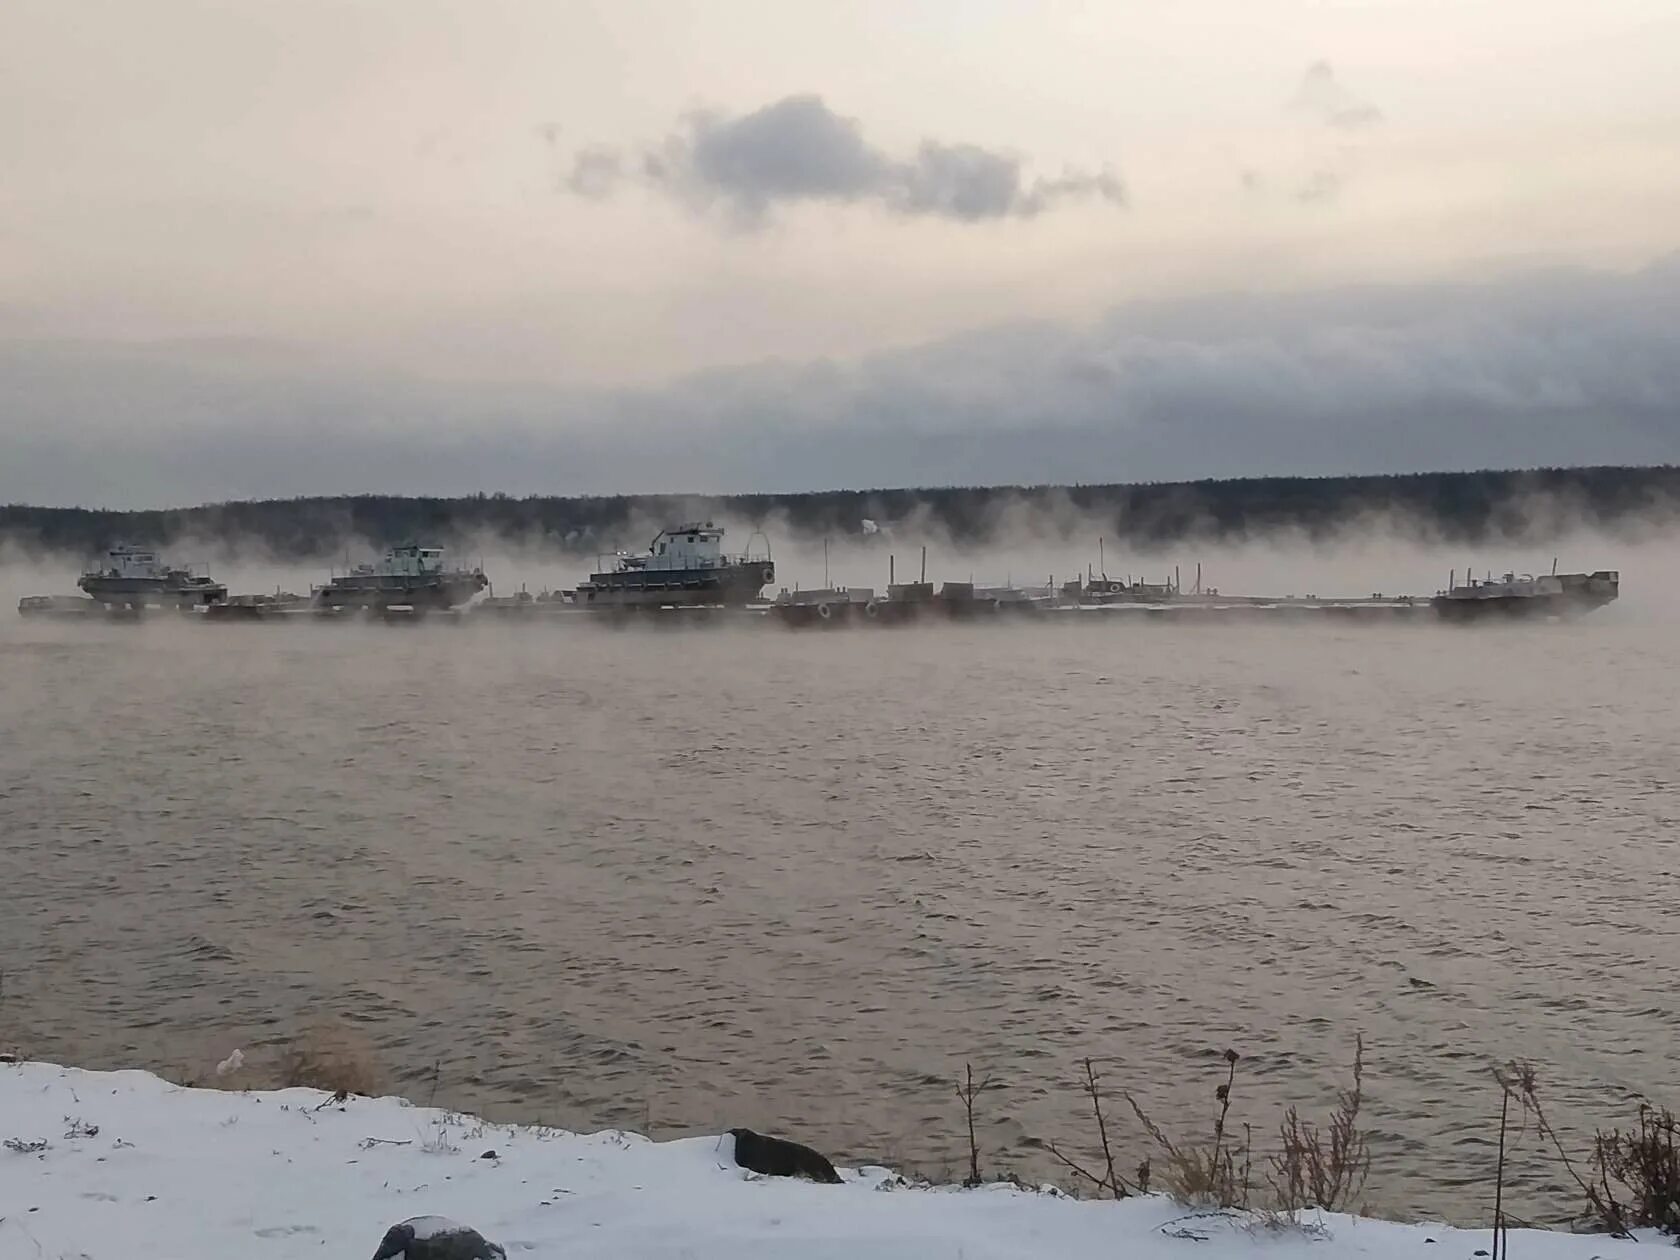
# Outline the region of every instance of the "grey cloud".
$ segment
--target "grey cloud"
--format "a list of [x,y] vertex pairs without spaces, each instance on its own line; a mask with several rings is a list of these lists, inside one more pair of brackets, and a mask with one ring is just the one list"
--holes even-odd
[[[1323,207],[1338,200],[1354,173],[1359,156],[1366,144],[1352,134],[1376,127],[1383,117],[1379,108],[1355,95],[1341,82],[1330,63],[1321,59],[1307,66],[1289,103],[1290,110],[1313,124],[1314,131],[1325,127],[1338,134],[1327,138],[1321,134],[1308,142],[1310,165],[1304,174],[1282,181],[1280,191],[1300,205]],[[1243,174],[1244,188],[1252,194],[1261,191],[1260,181]]]
[[735,119],[714,113],[692,115],[687,134],[672,137],[665,148],[670,170],[755,211],[776,200],[817,199],[852,200],[882,185],[889,163],[863,141],[858,122],[833,114],[817,96],[794,96]]
[[1125,188],[1119,177],[1109,169],[1095,172],[1065,171],[1061,177],[1036,179],[1019,197],[1017,212],[1028,215],[1036,215],[1065,199],[1098,199],[1119,207],[1126,204]]
[[641,171],[644,181],[699,212],[721,205],[736,224],[751,227],[763,223],[775,206],[800,202],[875,203],[903,216],[932,216],[963,222],[1034,217],[1067,200],[1094,198],[1123,205],[1124,187],[1113,172],[1066,171],[1058,178],[1027,179],[1021,158],[974,144],[925,140],[908,159],[898,159],[866,142],[859,121],[832,112],[819,96],[794,95],[740,116],[705,110],[690,115],[679,130],[642,154]]
[[345,492],[449,493],[501,489],[514,493],[705,492],[888,485],[1169,480],[1191,477],[1680,461],[1680,258],[1631,275],[1558,270],[1488,284],[1349,289],[1297,296],[1227,296],[1121,308],[1095,325],[1014,324],[864,360],[718,370],[650,390],[445,385],[203,346],[150,349],[0,340],[0,500],[145,506],[226,498]]
[[969,144],[949,145],[924,141],[914,162],[895,172],[888,193],[890,201],[907,214],[932,214],[968,221],[1007,216],[1023,200],[1019,161]]
[[1343,181],[1342,176],[1332,169],[1320,169],[1311,173],[1298,187],[1295,192],[1295,199],[1304,203],[1324,203],[1334,200],[1340,193]]
[[891,181],[885,193],[888,204],[906,214],[932,214],[969,222],[1009,216],[1032,217],[1046,211],[1062,200],[1094,197],[1121,206],[1125,201],[1125,192],[1117,176],[1109,172],[1086,173],[1071,171],[1056,179],[1040,178],[1025,184],[1019,159],[968,144],[950,145],[924,141],[913,163],[891,169]]
[[1308,66],[1303,74],[1292,103],[1295,109],[1332,127],[1345,130],[1360,130],[1378,125],[1383,119],[1382,113],[1375,105],[1356,96],[1343,85],[1329,62],[1320,59]]
[[592,147],[579,152],[574,159],[572,168],[565,181],[565,187],[574,194],[592,200],[601,200],[611,195],[622,176],[622,159],[618,151],[603,147]]

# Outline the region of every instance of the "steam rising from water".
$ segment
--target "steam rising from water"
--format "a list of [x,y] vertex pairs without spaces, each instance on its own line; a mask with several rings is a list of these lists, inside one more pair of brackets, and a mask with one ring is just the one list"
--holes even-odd
[[[1329,538],[1312,540],[1299,531],[1277,531],[1237,542],[1211,543],[1188,540],[1148,548],[1116,539],[1112,521],[1064,505],[1050,507],[1000,494],[987,528],[999,541],[978,545],[957,539],[923,506],[865,535],[861,517],[851,532],[824,537],[797,531],[783,516],[759,523],[723,515],[711,517],[727,528],[726,546],[736,551],[768,542],[777,564],[777,587],[840,585],[886,589],[891,559],[900,582],[920,576],[924,546],[928,580],[1036,587],[1097,572],[1159,583],[1176,577],[1189,592],[1200,564],[1203,587],[1232,595],[1359,597],[1375,593],[1429,595],[1446,585],[1450,573],[1543,573],[1556,563],[1560,572],[1619,569],[1623,576],[1623,599],[1597,616],[1680,618],[1680,521],[1664,509],[1631,519],[1613,532],[1583,524],[1574,504],[1550,495],[1506,506],[1505,517],[1523,523],[1525,536],[1470,544],[1443,541],[1431,523],[1372,516],[1347,522]],[[640,551],[669,520],[645,515],[602,543],[602,554],[569,552],[550,543],[475,531],[450,551],[450,562],[484,567],[498,595],[572,588],[616,550]],[[346,532],[327,557],[280,556],[257,540],[237,537],[185,537],[168,544],[164,552],[172,561],[204,564],[235,593],[307,592],[336,566],[377,558],[385,542]],[[25,594],[71,594],[88,557],[48,553],[0,538],[0,595],[9,610]],[[705,503],[696,503],[691,515],[705,515]]]

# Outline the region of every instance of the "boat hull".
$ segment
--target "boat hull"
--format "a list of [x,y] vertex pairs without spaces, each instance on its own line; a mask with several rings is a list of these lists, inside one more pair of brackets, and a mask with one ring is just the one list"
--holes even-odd
[[27,596],[19,601],[18,611],[21,616],[32,618],[79,619],[108,612],[107,607],[99,602],[78,596]]
[[186,608],[217,603],[227,597],[227,586],[213,582],[183,582],[160,578],[130,577],[114,577],[103,575],[84,575],[78,582],[78,587],[94,600],[106,605],[120,607],[159,606],[173,608]]
[[1584,593],[1564,593],[1526,596],[1495,596],[1484,598],[1460,599],[1438,596],[1431,600],[1431,606],[1442,621],[1456,623],[1578,617],[1583,616],[1613,601],[1616,595],[1595,595]]
[[688,569],[658,570],[629,569],[608,573],[597,573],[576,589],[577,604],[593,609],[613,609],[711,605],[742,606],[759,601],[764,587],[775,580],[774,564],[764,561]]
[[314,600],[318,607],[332,611],[347,609],[381,610],[395,606],[434,610],[453,608],[465,603],[487,587],[488,581],[481,573],[431,576],[371,575],[334,579],[327,585],[315,589]]

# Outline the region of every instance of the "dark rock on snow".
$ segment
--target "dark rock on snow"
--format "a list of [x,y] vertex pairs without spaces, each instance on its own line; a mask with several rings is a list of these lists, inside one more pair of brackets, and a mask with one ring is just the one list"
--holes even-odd
[[734,1159],[739,1166],[764,1175],[787,1177],[802,1176],[818,1182],[840,1185],[842,1179],[828,1159],[811,1148],[795,1142],[759,1134],[749,1129],[736,1128],[728,1131],[734,1139]]
[[384,1236],[373,1260],[506,1260],[503,1247],[488,1241],[475,1230],[447,1218],[435,1216],[423,1216],[409,1219],[391,1227]]

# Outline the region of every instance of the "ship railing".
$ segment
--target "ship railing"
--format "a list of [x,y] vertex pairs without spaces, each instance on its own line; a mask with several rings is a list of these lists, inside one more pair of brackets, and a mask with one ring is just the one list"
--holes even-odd
[[735,555],[721,554],[715,557],[690,557],[668,556],[650,558],[660,563],[649,563],[650,557],[617,557],[625,568],[652,575],[664,572],[682,572],[705,571],[748,565],[770,563],[769,557],[744,553]]

